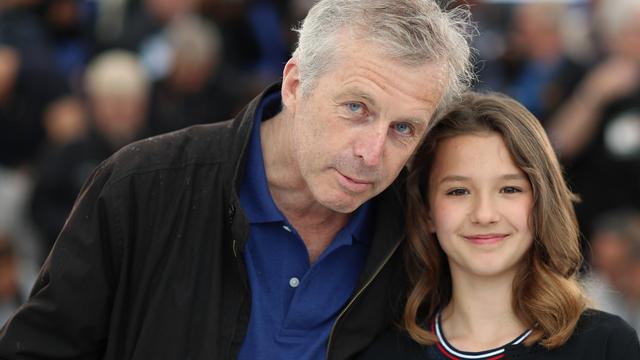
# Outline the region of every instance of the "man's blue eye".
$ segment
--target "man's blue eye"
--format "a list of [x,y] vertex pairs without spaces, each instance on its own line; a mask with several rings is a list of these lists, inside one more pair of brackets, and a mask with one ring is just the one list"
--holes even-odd
[[394,125],[397,132],[404,135],[410,135],[412,132],[412,128],[409,124],[405,123],[399,123]]
[[357,103],[348,103],[347,106],[348,110],[355,113],[359,113],[362,112],[363,108],[363,107],[361,104]]

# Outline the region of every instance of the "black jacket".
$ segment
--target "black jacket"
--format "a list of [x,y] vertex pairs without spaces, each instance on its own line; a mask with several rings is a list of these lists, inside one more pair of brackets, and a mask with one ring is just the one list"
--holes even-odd
[[[503,360],[515,359],[522,360],[623,360],[640,359],[640,347],[638,336],[633,328],[618,316],[595,310],[586,310],[581,316],[574,332],[565,344],[555,349],[548,350],[539,345],[528,347],[523,344],[506,346]],[[442,359],[449,360],[435,346],[423,347],[416,343],[404,332],[392,327],[379,336],[369,348],[357,357],[358,360],[405,359],[438,360]]]
[[[249,319],[251,298],[242,253],[250,225],[240,206],[238,194],[247,145],[259,96],[235,120],[209,125],[202,125],[138,142],[125,147],[98,167],[84,186],[64,227],[38,278],[29,300],[5,325],[0,334],[0,359],[180,359],[203,360],[235,358],[243,341]],[[391,319],[390,307],[402,286],[399,248],[403,225],[401,177],[375,200],[374,237],[358,288],[333,325],[328,347],[327,359],[345,359],[362,350]],[[280,91],[275,85],[266,92]]]

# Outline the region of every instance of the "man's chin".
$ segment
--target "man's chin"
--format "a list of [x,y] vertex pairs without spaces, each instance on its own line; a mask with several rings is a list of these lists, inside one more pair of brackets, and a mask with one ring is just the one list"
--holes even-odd
[[341,197],[330,198],[328,199],[326,198],[319,201],[324,207],[329,209],[335,212],[347,214],[351,213],[355,211],[365,202],[373,196],[357,196],[341,194]]
[[357,206],[337,206],[327,207],[329,208],[335,212],[340,213],[346,214],[350,214],[356,211],[357,209],[361,204],[357,204]]

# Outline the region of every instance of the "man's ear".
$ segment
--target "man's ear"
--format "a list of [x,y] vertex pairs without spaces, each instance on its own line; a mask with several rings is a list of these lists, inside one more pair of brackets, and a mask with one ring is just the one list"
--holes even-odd
[[300,90],[300,81],[298,64],[296,59],[291,58],[286,64],[283,71],[283,76],[281,93],[283,105],[292,112],[295,112],[295,106],[298,100],[301,95]]

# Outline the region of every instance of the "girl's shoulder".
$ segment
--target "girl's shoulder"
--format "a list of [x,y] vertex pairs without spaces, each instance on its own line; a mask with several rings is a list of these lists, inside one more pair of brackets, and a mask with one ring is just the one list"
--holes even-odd
[[581,316],[573,333],[566,343],[556,349],[546,349],[536,345],[511,358],[525,359],[546,360],[574,359],[595,360],[640,359],[640,345],[636,331],[625,321],[619,316],[593,309],[586,309]]
[[[588,309],[583,312],[580,318],[573,335],[567,344],[571,343],[586,347],[596,347],[596,344],[601,344],[600,349],[610,355],[606,358],[626,358],[640,359],[640,346],[635,329],[619,316],[599,310],[592,309]],[[635,357],[629,357],[631,354]]]
[[[636,331],[625,321],[616,315],[593,309],[588,309],[583,312],[573,334],[565,344],[557,348],[549,350],[537,345],[528,347],[523,344],[512,345],[505,347],[504,359],[541,360],[552,360],[571,359],[594,360],[640,359],[640,345]],[[408,334],[397,326],[393,326],[381,333],[369,347],[355,359],[363,360],[392,359],[443,359],[441,351],[437,351],[437,345],[423,346],[414,341]]]
[[635,335],[635,330],[624,320],[620,316],[594,309],[589,308],[584,311],[580,317],[573,336],[579,336],[588,332],[590,336],[597,334],[604,335],[609,334],[612,332],[619,332],[633,334]]

